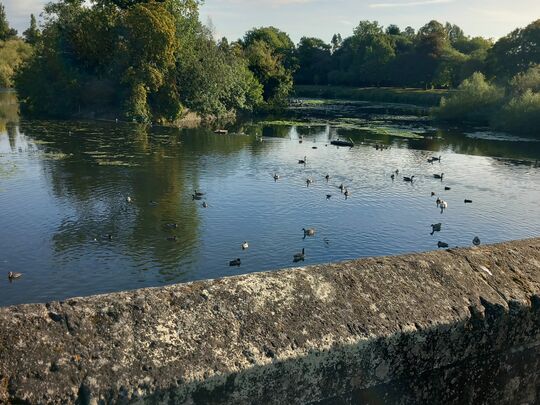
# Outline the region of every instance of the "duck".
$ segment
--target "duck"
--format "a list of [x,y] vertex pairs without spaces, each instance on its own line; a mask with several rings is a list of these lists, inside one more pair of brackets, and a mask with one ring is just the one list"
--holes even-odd
[[314,150],[319,148],[316,146],[312,146],[312,150],[313,148]]
[[451,188],[447,186],[443,189],[445,189],[445,191],[450,191],[451,189]]
[[482,243],[481,242],[478,236],[475,236],[472,242],[474,244],[472,245],[478,246]]
[[441,156],[435,157],[435,156],[430,159],[433,161],[439,161],[440,163],[441,159]]
[[299,165],[300,164],[304,164],[305,165],[307,161],[307,157],[305,156],[304,155],[304,159],[303,159],[298,160]]
[[345,188],[342,182],[338,188],[341,190],[342,194]]
[[311,178],[307,178],[306,181],[307,186],[309,187],[309,185],[313,183],[313,180]]
[[241,246],[242,250],[245,250],[249,248],[249,245],[247,241],[244,241]]
[[326,194],[326,199],[328,200],[333,196],[331,194]]
[[202,204],[203,209],[204,208],[208,208],[208,204],[205,200]]
[[241,260],[242,259],[238,258],[234,260],[231,260],[229,263],[230,268],[231,267],[236,266],[239,267],[241,264]]
[[169,223],[165,225],[166,227],[170,229],[174,229],[178,228],[178,224],[176,223]]
[[449,247],[448,243],[443,242],[439,241],[438,242],[437,244],[438,248],[447,248]]
[[280,177],[277,173],[274,173],[273,178],[276,182]]
[[325,177],[326,181],[328,182],[330,178],[329,174],[328,173]]
[[309,236],[314,236],[316,234],[316,230],[313,228],[307,228],[309,229],[304,228],[302,229],[304,233],[304,237]]
[[294,254],[293,259],[294,262],[304,261],[305,257],[305,250],[304,247],[300,253],[298,253]]
[[441,179],[442,181],[444,174],[445,173],[440,173],[442,174],[435,174],[432,176],[436,179]]
[[110,242],[111,240],[112,242],[113,238],[112,234],[107,234],[106,237]]
[[465,204],[469,204],[473,202],[473,201],[469,199],[465,199],[464,202]]
[[439,208],[439,205],[444,201],[438,197],[436,201],[437,208],[438,206]]
[[206,194],[204,192],[200,192],[196,190],[194,190],[194,195],[196,196],[200,196],[198,197],[203,196]]
[[22,273],[13,272],[9,272],[8,274],[8,278],[10,281],[22,277]]
[[344,194],[347,199],[350,194],[349,190],[346,188],[345,189]]
[[393,174],[390,176],[392,180],[393,182],[395,179],[395,175]]
[[436,232],[440,232],[442,227],[442,224],[440,223],[436,223],[438,224],[431,224],[432,230],[431,235],[432,235]]
[[411,184],[414,180],[415,175],[414,177],[414,175],[410,177],[404,176],[403,179],[405,182],[411,182]]
[[445,201],[443,200],[442,199],[439,205],[439,206],[441,209],[441,213],[446,209],[448,208],[448,203]]
[[133,202],[132,201],[131,197],[129,196],[126,197],[126,202],[129,203]]
[[172,242],[176,242],[177,240],[177,236],[170,236],[166,238],[168,239],[167,240]]
[[436,195],[435,192],[431,192],[431,197],[435,196]]
[[192,194],[192,199],[195,200],[202,200],[202,196],[199,196],[195,194]]

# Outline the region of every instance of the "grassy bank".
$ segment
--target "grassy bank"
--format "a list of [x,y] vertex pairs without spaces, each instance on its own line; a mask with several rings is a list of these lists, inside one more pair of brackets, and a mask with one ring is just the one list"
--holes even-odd
[[387,102],[412,104],[429,107],[434,107],[439,105],[442,97],[446,97],[452,92],[449,90],[428,90],[413,88],[362,88],[338,86],[297,85],[294,90],[297,97],[333,99],[340,99],[356,101]]

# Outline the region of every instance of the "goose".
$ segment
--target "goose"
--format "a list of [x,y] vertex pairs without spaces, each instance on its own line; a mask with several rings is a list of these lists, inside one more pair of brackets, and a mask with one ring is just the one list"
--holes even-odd
[[298,160],[299,165],[300,164],[304,164],[305,165],[307,161],[307,157],[305,156],[304,155],[304,159],[303,159]]
[[438,248],[447,248],[449,247],[448,243],[443,242],[439,241],[438,242],[437,244]]
[[390,176],[392,180],[393,182],[395,178],[395,175],[393,174]]
[[176,242],[177,240],[177,236],[170,236],[166,238],[168,239],[167,240],[172,242]]
[[396,169],[395,172],[396,175],[399,174],[399,169]]
[[443,201],[442,199],[438,198],[437,197],[436,204],[438,208],[439,206]]
[[129,196],[126,197],[126,202],[129,203],[133,202],[132,201],[131,197]]
[[309,185],[313,183],[313,180],[311,178],[307,178],[306,181],[307,186],[309,187]]
[[439,161],[440,163],[441,159],[441,156],[437,156],[439,157],[432,157],[431,160],[434,161]]
[[328,182],[330,178],[329,174],[328,173],[325,177],[326,181]]
[[205,200],[202,204],[203,209],[204,208],[208,208],[208,204]]
[[304,261],[305,257],[305,250],[304,247],[300,253],[298,253],[294,254],[293,259],[294,262]]
[[342,182],[338,188],[341,190],[342,194],[345,188]]
[[330,194],[326,194],[326,198],[327,200],[331,198],[333,196]]
[[481,242],[478,236],[474,236],[476,237],[473,240],[473,245],[478,246],[482,243]]
[[431,197],[435,196],[436,195],[435,192],[431,192]]
[[439,205],[441,209],[441,213],[442,212],[446,209],[448,208],[448,203],[446,201],[442,200],[441,201]]
[[277,173],[274,173],[273,178],[276,182],[280,177]]
[[465,204],[469,204],[473,202],[473,201],[469,199],[465,199],[464,202]]
[[348,197],[350,194],[350,193],[347,188],[346,188],[344,192],[345,197],[348,198]]
[[451,189],[451,188],[447,186],[443,189],[445,189],[445,191],[450,191]]
[[242,259],[238,258],[234,260],[231,260],[229,263],[230,268],[231,267],[236,266],[239,267],[241,264],[241,260]]
[[432,176],[436,179],[441,179],[442,181],[444,174],[445,173],[440,173],[442,174],[435,174]]
[[245,250],[249,248],[249,245],[247,241],[244,241],[241,246],[242,250]]
[[415,175],[414,177],[414,175],[410,177],[403,177],[403,180],[406,182],[411,182],[411,184],[414,180]]
[[112,234],[107,234],[106,237],[110,242],[111,240],[112,242],[113,238]]
[[22,275],[22,273],[13,272],[9,272],[8,274],[8,278],[10,281],[16,279],[20,278]]
[[316,230],[314,228],[310,228],[306,229],[304,228],[302,229],[304,233],[304,239],[307,236],[314,236],[316,234]]
[[318,147],[316,146],[312,146],[312,149],[318,149]]
[[206,194],[203,192],[199,192],[196,190],[194,190],[194,195],[198,196],[201,197],[199,196],[203,196]]
[[202,200],[202,196],[199,196],[195,194],[192,194],[192,199],[195,200]]

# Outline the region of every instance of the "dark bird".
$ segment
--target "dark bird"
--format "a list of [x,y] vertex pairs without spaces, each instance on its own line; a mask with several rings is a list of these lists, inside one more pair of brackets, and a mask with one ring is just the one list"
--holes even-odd
[[300,253],[298,253],[294,254],[293,259],[293,260],[295,263],[300,261],[304,261],[305,257],[305,250],[304,247]]
[[435,174],[432,176],[436,179],[441,179],[442,181],[444,174],[445,173],[440,173],[442,174]]
[[328,173],[325,177],[326,181],[328,182],[330,178],[329,174]]
[[436,224],[433,224],[431,225],[432,229],[431,235],[432,235],[436,232],[440,232],[442,227],[442,224],[440,223]]
[[273,179],[276,181],[281,177],[276,173],[273,175]]
[[236,266],[239,267],[241,264],[241,260],[242,259],[238,258],[234,260],[231,260],[229,263],[230,268],[231,267]]
[[350,195],[350,193],[347,188],[346,188],[344,192],[345,198],[347,199]]
[[465,199],[464,202],[466,204],[472,203],[474,201],[467,199]]
[[174,229],[178,228],[178,224],[174,223],[169,223],[165,225],[165,227],[170,229]]
[[439,157],[433,157],[431,158],[433,162],[434,161],[439,161],[440,163],[441,159],[441,156],[437,156]]
[[307,157],[305,156],[304,155],[304,159],[303,159],[298,160],[299,165],[300,164],[304,164],[305,165],[307,161]]
[[436,195],[435,192],[431,192],[431,195],[432,197]]
[[195,195],[197,194],[192,194],[192,199],[195,200],[202,200],[203,197],[201,196]]
[[451,188],[447,186],[443,189],[445,189],[445,191],[450,191],[451,189]]
[[112,234],[107,234],[106,236],[109,241],[112,241],[113,239],[113,238]]
[[395,177],[395,175],[393,174],[390,176],[393,181],[394,181]]
[[481,242],[478,236],[474,236],[476,237],[473,240],[473,245],[478,246],[482,243]]
[[406,177],[407,176],[403,177],[403,180],[406,182],[411,182],[411,184],[414,180],[414,177],[416,176]]
[[205,200],[202,204],[203,209],[204,208],[208,208],[208,204]]
[[327,200],[331,198],[333,196],[331,194],[327,194],[326,197]]
[[343,184],[343,183],[339,185],[341,186],[337,187],[341,190],[342,194],[345,188]]
[[177,240],[177,236],[170,236],[166,238],[168,239],[167,240],[172,242],[176,242]]
[[204,195],[206,194],[202,192],[198,192],[197,190],[194,190],[194,195],[199,196],[199,197]]
[[447,248],[449,247],[448,243],[443,242],[439,241],[438,242],[437,244],[438,248]]

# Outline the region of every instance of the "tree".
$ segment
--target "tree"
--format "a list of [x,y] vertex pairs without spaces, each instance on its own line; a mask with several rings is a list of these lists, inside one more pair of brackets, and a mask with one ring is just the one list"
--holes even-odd
[[10,28],[5,9],[4,5],[0,2],[0,40],[5,41],[13,38],[17,36],[17,31],[12,28]]
[[38,41],[41,35],[34,14],[31,14],[30,19],[30,25],[28,29],[23,32],[23,36],[26,42],[32,45],[35,45]]
[[334,53],[341,47],[343,41],[341,35],[341,34],[337,33],[339,34],[334,34],[331,40],[332,50],[331,48],[333,54]]
[[315,38],[302,37],[297,49],[297,57],[300,68],[295,72],[295,82],[298,84],[327,84],[327,78],[331,65],[331,46],[327,44],[321,39]]
[[390,24],[386,29],[386,34],[396,36],[401,34],[401,30],[400,29],[397,25],[393,24]]

